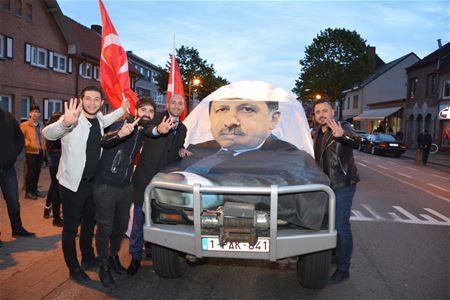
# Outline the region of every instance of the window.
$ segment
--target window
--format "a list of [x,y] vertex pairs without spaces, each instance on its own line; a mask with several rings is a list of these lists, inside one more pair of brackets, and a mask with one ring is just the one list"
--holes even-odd
[[15,0],[15,13],[17,16],[21,16],[22,14],[22,0]]
[[450,98],[450,80],[445,80],[443,83],[443,98]]
[[409,84],[409,93],[408,91],[409,98],[415,98],[416,94],[416,90],[418,82],[418,78],[411,78]]
[[25,3],[24,15],[26,19],[27,20],[31,21],[32,19],[32,5],[31,3],[27,3],[26,5]]
[[94,80],[95,78],[98,82],[100,79],[100,73],[99,66],[94,66]]
[[357,109],[358,108],[359,96],[360,95],[354,95],[353,98],[353,109]]
[[150,70],[146,70],[146,76],[148,80],[151,80],[151,74],[152,74]]
[[63,112],[63,100],[55,99],[44,99],[44,119],[47,120],[50,118],[52,113],[55,112]]
[[12,112],[12,96],[10,95],[0,95],[0,109],[1,109],[8,112]]
[[1,34],[0,37],[0,58],[3,58],[4,56],[4,47],[5,41],[4,43],[4,38]]
[[156,77],[158,74],[154,72],[152,72],[151,77],[151,81],[156,84],[158,83],[156,79]]
[[54,53],[53,56],[53,66],[54,70],[61,72],[67,72],[67,57],[63,55],[56,53]]
[[140,67],[140,73],[141,75],[145,75],[145,69],[142,67]]
[[347,100],[347,111],[350,107],[350,97],[348,97]]
[[432,95],[434,95],[436,92],[436,74],[434,73],[432,73],[427,75],[426,93],[427,96]]
[[10,37],[0,35],[0,58],[7,58],[12,59],[13,57],[13,39]]
[[29,115],[30,107],[31,97],[27,96],[23,96],[21,99],[21,120],[27,120]]
[[84,62],[80,66],[80,75],[83,77],[91,79],[92,77],[92,64]]
[[31,64],[35,66],[47,68],[47,50],[33,46],[31,46]]

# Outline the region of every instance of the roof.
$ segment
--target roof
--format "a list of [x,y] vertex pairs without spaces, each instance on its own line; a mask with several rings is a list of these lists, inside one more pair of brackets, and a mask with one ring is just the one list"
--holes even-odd
[[421,60],[417,62],[411,66],[407,68],[407,71],[409,71],[428,65],[433,63],[437,63],[438,59],[448,58],[448,57],[450,53],[450,42],[437,49],[433,52],[426,56]]
[[79,46],[78,54],[84,54],[96,59],[99,60],[100,56],[101,48],[101,37],[98,33],[91,29],[85,26],[66,16],[64,16],[64,20],[66,23],[72,30]]
[[137,62],[145,66],[153,69],[157,71],[159,71],[160,68],[157,66],[148,61],[133,53],[133,52],[129,50],[130,51],[126,51],[127,54],[129,58],[133,59],[132,60]]
[[372,109],[368,110],[357,116],[353,118],[354,121],[369,120],[382,120],[387,117],[395,113],[401,109],[403,107],[389,107],[391,108]]

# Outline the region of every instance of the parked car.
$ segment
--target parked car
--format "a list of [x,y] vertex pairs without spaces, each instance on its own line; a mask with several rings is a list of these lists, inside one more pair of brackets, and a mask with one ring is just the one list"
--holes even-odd
[[360,147],[360,151],[364,151],[368,152],[372,154],[391,154],[396,157],[400,157],[406,150],[406,145],[393,135],[380,133],[374,133],[368,135],[365,139],[361,141]]
[[[369,134],[369,133],[365,131],[359,130],[355,130],[356,133],[360,136],[361,140],[361,143]],[[361,151],[360,146],[360,144],[356,146],[354,146],[354,149],[357,149]]]

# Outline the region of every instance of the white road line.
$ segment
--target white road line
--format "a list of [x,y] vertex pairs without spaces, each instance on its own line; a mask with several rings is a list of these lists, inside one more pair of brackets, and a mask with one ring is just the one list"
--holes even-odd
[[367,167],[367,165],[359,162],[356,162],[357,164],[363,166]]
[[388,170],[388,168],[380,165],[376,166],[378,167],[386,170]]
[[386,162],[394,165],[400,165],[398,163],[387,160]]
[[405,167],[409,169],[417,172],[418,170],[416,168],[410,167]]
[[369,168],[370,169],[382,175],[399,181],[405,184],[422,191],[428,194],[445,201],[450,203],[450,199],[443,197],[425,189],[421,188],[418,186],[408,182],[400,179],[394,176],[392,176],[386,173],[382,173],[381,171],[375,169]]
[[450,223],[450,218],[449,218],[438,212],[432,209],[428,208],[425,208],[423,209],[433,214],[449,223]]
[[375,217],[375,219],[380,220],[385,219],[379,215],[367,204],[361,204],[367,211]]
[[428,185],[438,189],[442,190],[446,192],[450,191],[449,190],[433,184],[429,183],[426,184]]
[[393,208],[397,210],[401,213],[407,217],[411,220],[416,221],[420,221],[420,219],[419,219],[415,216],[404,209],[402,207],[398,206],[393,206]]
[[405,177],[412,179],[413,177],[403,173],[399,172],[396,173],[398,174]]
[[442,179],[449,180],[450,178],[449,178],[435,174],[431,174],[431,175]]
[[431,222],[443,222],[438,220],[437,220],[430,216],[425,214],[421,214],[419,215]]
[[370,161],[363,159],[360,160],[366,163],[370,163]]

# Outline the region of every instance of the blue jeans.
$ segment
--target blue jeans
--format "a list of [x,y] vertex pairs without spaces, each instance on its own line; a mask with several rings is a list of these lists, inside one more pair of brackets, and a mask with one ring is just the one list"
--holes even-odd
[[20,213],[19,194],[18,183],[15,169],[14,165],[7,169],[0,169],[0,186],[2,193],[7,205],[7,209],[11,225],[12,231],[16,231],[22,228]]
[[142,260],[142,250],[145,244],[146,249],[145,250],[147,255],[151,255],[151,249],[149,243],[144,243],[143,231],[143,227],[145,222],[145,216],[143,210],[141,206],[134,203],[133,221],[132,228],[130,236],[129,245],[129,252],[133,260]]
[[337,269],[344,272],[348,272],[350,267],[350,262],[353,249],[353,243],[350,219],[352,203],[354,195],[356,191],[356,184],[355,184],[341,188],[333,189],[336,197],[336,219],[337,241],[336,255],[337,259]]

